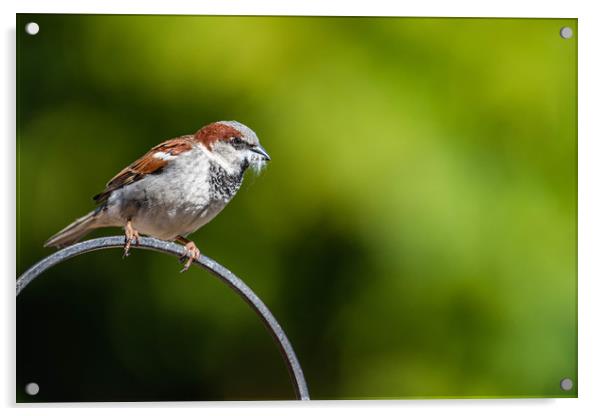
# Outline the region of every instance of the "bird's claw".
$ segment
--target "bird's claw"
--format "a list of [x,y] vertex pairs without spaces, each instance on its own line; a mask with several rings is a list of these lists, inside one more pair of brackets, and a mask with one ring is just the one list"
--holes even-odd
[[183,268],[180,272],[182,273],[187,271],[195,260],[198,260],[200,257],[200,250],[196,246],[194,242],[190,241],[191,242],[186,243],[184,247],[185,247],[185,252],[179,259],[179,263],[185,263]]
[[125,227],[125,234],[124,251],[123,258],[129,257],[130,253],[130,248],[133,240],[137,246],[139,244],[139,239],[140,237],[138,231],[134,229],[130,221],[128,221]]

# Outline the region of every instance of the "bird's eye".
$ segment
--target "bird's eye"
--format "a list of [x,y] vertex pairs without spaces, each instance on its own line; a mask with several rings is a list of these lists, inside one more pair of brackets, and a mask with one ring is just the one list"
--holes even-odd
[[232,138],[232,143],[238,145],[239,145],[243,144],[243,140],[239,137],[236,137]]

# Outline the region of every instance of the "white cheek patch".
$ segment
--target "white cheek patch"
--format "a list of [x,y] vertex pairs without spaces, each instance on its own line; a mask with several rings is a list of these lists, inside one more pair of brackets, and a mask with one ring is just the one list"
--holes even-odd
[[218,146],[223,145],[219,143],[214,143],[213,151],[208,149],[203,145],[198,146],[204,154],[211,160],[215,162],[223,168],[229,174],[233,174],[235,171],[235,169],[232,162],[227,160],[219,154],[219,150]]
[[152,156],[155,158],[166,161],[172,160],[176,158],[176,156],[171,155],[171,154],[160,151],[158,152],[157,152]]

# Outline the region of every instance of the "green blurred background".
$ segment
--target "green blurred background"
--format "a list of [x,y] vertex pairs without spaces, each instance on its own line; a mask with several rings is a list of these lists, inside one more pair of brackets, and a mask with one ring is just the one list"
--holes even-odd
[[[254,129],[274,160],[260,177],[247,176],[241,192],[215,220],[192,236],[202,251],[242,277],[268,305],[290,338],[304,370],[313,399],[445,397],[577,397],[576,389],[564,393],[558,385],[563,377],[577,378],[577,216],[576,19],[490,19],[17,15],[18,72],[18,275],[54,250],[41,247],[48,237],[95,206],[91,199],[115,173],[162,140],[195,131],[213,120],[239,120]],[[294,394],[277,347],[254,313],[226,286],[199,268],[182,275],[173,257],[135,250],[125,261],[119,249],[85,255],[55,267],[25,290],[17,301],[17,401],[86,401],[290,399]],[[32,380],[41,386],[37,397],[25,396],[23,386]],[[27,36],[22,27],[31,20],[40,24],[39,35]],[[567,41],[558,35],[561,27],[572,26],[575,36]],[[122,233],[116,228],[93,236]]]

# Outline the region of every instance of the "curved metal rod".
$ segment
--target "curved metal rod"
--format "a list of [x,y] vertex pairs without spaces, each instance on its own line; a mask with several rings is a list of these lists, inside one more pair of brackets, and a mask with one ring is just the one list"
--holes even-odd
[[[306,400],[310,399],[303,372],[292,346],[281,327],[270,311],[257,295],[239,278],[230,271],[215,261],[202,255],[199,259],[193,263],[205,269],[221,280],[234,290],[240,297],[248,303],[261,319],[277,343],[285,362],[291,378],[297,399]],[[94,251],[111,248],[122,248],[124,243],[124,236],[114,236],[88,240],[66,247],[43,259],[22,274],[16,282],[16,292],[17,296],[27,285],[45,271],[55,265],[81,254]],[[173,243],[147,237],[141,237],[138,245],[133,244],[131,248],[140,248],[169,254],[180,257],[185,253],[184,247]]]

